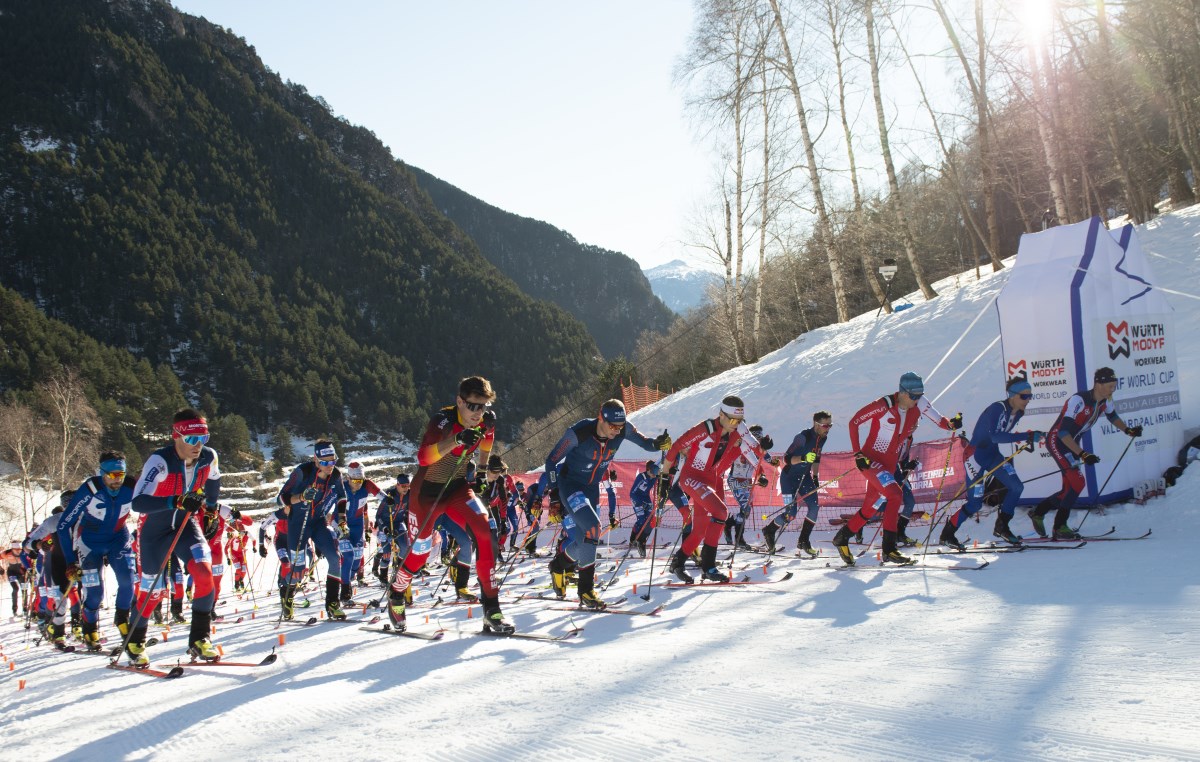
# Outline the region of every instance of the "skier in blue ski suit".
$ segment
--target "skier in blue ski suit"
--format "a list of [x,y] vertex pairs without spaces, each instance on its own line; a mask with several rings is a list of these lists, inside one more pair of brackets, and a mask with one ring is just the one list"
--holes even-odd
[[343,486],[347,499],[345,515],[347,534],[338,540],[338,546],[341,557],[340,573],[341,579],[341,600],[344,604],[352,599],[352,583],[363,563],[367,509],[369,501],[380,493],[378,486],[371,480],[366,479],[363,467],[358,461],[347,464],[346,478]]
[[636,519],[630,535],[630,542],[636,544],[642,557],[645,557],[646,544],[655,510],[654,502],[657,492],[657,486],[660,467],[657,461],[647,460],[643,471],[636,476],[630,489],[629,494]]
[[346,619],[340,606],[341,592],[341,554],[329,521],[331,515],[337,525],[336,534],[349,534],[345,520],[347,500],[343,478],[336,464],[338,457],[332,442],[319,441],[314,446],[313,461],[296,466],[276,498],[281,507],[275,514],[278,520],[286,520],[292,574],[280,586],[280,598],[284,619],[290,619],[294,612],[295,583],[302,578],[308,563],[308,540],[312,540],[317,550],[329,561],[326,581],[326,615],[335,620]]
[[816,471],[832,422],[831,414],[823,410],[813,414],[813,426],[797,434],[785,452],[779,482],[785,505],[778,516],[763,527],[763,536],[768,552],[774,552],[777,533],[796,517],[798,510],[798,499],[802,496],[807,509],[796,549],[811,556],[818,555],[811,547],[810,535],[818,517],[819,505],[817,491],[818,479]]
[[559,597],[566,596],[566,573],[573,565],[578,569],[577,588],[582,603],[590,608],[603,609],[605,604],[594,592],[594,568],[600,523],[598,512],[600,482],[607,478],[610,465],[621,445],[626,439],[647,451],[664,450],[670,447],[671,439],[665,432],[654,439],[647,438],[625,420],[625,407],[619,400],[611,399],[602,404],[598,418],[581,420],[568,429],[546,458],[545,472],[551,491],[561,498],[557,501],[551,495],[551,505],[561,503],[563,530],[567,538],[550,564],[552,585]]
[[103,595],[102,576],[105,559],[112,568],[117,580],[114,623],[123,636],[127,633],[136,567],[127,520],[131,512],[135,479],[127,474],[125,457],[121,452],[109,451],[100,456],[99,475],[90,477],[78,488],[58,524],[57,535],[67,568],[67,578],[81,581],[84,592],[81,619],[84,642],[89,650],[99,650],[100,642],[97,626]]
[[1010,531],[1009,522],[1023,491],[1023,485],[1011,461],[997,468],[1005,459],[997,445],[1024,443],[1030,448],[1046,436],[1042,431],[1019,432],[1015,430],[1033,396],[1031,384],[1024,378],[1013,378],[1006,386],[1007,398],[990,404],[981,414],[974,428],[967,449],[969,454],[964,463],[968,486],[966,503],[945,524],[940,540],[945,545],[962,548],[954,532],[965,520],[979,511],[983,506],[986,486],[983,474],[994,469],[992,476],[1003,488],[1005,494],[999,508],[993,534],[1013,544],[1020,544],[1020,538]]

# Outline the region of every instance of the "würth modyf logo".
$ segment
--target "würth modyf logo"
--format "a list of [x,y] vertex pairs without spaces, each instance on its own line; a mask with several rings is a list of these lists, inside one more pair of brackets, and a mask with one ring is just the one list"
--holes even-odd
[[1013,362],[1007,362],[1008,378],[1015,378],[1028,379],[1027,366],[1027,362],[1024,359]]
[[1107,333],[1108,351],[1110,358],[1114,360],[1121,356],[1130,357],[1130,348],[1129,329],[1127,321],[1123,321],[1115,325],[1111,322],[1107,324]]

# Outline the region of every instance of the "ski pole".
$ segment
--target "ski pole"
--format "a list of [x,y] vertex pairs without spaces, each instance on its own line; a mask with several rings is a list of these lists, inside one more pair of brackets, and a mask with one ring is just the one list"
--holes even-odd
[[1125,455],[1134,441],[1134,437],[1129,437],[1127,444],[1123,451],[1111,470],[1109,475],[1095,496],[1095,503],[1087,509],[1083,518],[1075,530],[1076,534],[1099,502],[1104,490],[1122,461]]
[[[1027,441],[1018,446],[1011,455],[1005,458],[995,466],[968,482],[953,496],[946,501],[945,506],[949,506],[971,488],[982,481],[1016,457],[1021,451],[1033,451]],[[926,539],[926,547],[936,525],[938,510],[935,503],[935,510],[930,519],[930,529]]]
[[[280,612],[273,629],[278,629],[282,624],[286,603],[283,599],[284,594],[290,593],[293,607],[294,607],[294,593],[292,589],[299,563],[300,547],[304,543],[306,528],[310,514],[316,512],[316,496],[310,501],[303,501],[305,508],[305,513],[301,523],[299,534],[296,538],[295,551],[290,553],[289,558],[290,566],[287,579],[283,581],[284,590],[281,591]],[[307,547],[305,547],[306,561],[307,559]],[[290,519],[290,509],[287,518]]]
[[[818,483],[813,489],[803,494],[796,497],[795,504],[798,506],[800,502],[809,496],[816,493],[843,478],[857,467],[853,465],[839,475],[827,481]],[[787,510],[788,506],[786,505],[773,513],[762,517],[763,526]],[[781,535],[783,529],[781,526]]]
[[[929,540],[935,526],[945,480],[947,476],[952,459],[953,446],[956,441],[963,439],[961,435],[952,437],[947,452],[946,460],[944,465],[943,472],[935,498],[935,507],[923,549],[922,556],[923,561],[928,554]],[[952,505],[953,499],[947,501],[946,506]]]
[[[646,594],[640,597],[646,601],[650,601],[652,588],[654,579],[654,569],[657,553],[657,533],[659,522],[661,519],[661,512],[665,505],[668,496],[664,495],[655,514],[655,524],[652,539],[653,551],[651,555],[650,575]],[[668,555],[673,555],[683,533],[682,528],[675,541],[672,545]]]
[[[180,522],[155,579],[147,595],[147,601],[151,598],[162,580],[172,555],[184,528],[193,516],[193,511],[185,511],[183,518]],[[125,650],[139,622],[139,618],[145,621],[144,605],[140,605],[135,596],[134,605],[134,612],[131,617],[128,629],[119,647],[110,652],[111,659],[110,664],[117,664],[121,655]],[[143,539],[139,537],[139,545]]]

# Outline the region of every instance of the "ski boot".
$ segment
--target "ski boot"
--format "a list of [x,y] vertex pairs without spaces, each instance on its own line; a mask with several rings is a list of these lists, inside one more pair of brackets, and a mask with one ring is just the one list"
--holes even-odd
[[773,554],[776,549],[776,537],[778,530],[778,526],[773,522],[764,525],[762,532],[767,554]]
[[136,641],[132,639],[126,643],[125,650],[130,665],[143,670],[149,666],[150,661],[146,653],[146,647],[143,641]]
[[560,552],[549,562],[549,569],[551,576],[551,586],[556,596],[561,600],[566,599],[568,581],[565,567],[568,561]]
[[389,591],[388,604],[388,617],[393,630],[397,632],[403,632],[407,629],[406,620],[406,602],[404,593],[393,590]]
[[749,551],[753,549],[745,540],[744,536],[745,524],[743,523],[738,524],[734,534],[734,543],[737,549],[745,551]]
[[809,540],[805,539],[798,540],[797,549],[797,556],[804,557],[815,558],[819,556],[819,551],[813,548]]
[[1055,527],[1053,531],[1053,540],[1079,540],[1083,538],[1077,531],[1064,524]]
[[96,652],[100,651],[102,647],[100,635],[97,631],[94,630],[90,632],[84,633],[82,639],[86,649],[90,652]]
[[719,583],[725,583],[729,582],[729,577],[720,572],[717,568],[713,567],[704,570],[701,575],[703,580]]
[[587,591],[580,594],[579,598],[580,602],[580,606],[589,610],[600,611],[604,611],[607,607],[607,603],[600,598],[594,591]]
[[483,622],[484,631],[497,635],[512,635],[515,631],[515,626],[505,620],[496,597],[483,596],[482,600],[484,613]]
[[993,532],[994,536],[1003,540],[1013,545],[1021,545],[1022,541],[1020,537],[1014,534],[1009,527],[1009,523],[1010,517],[1002,513],[998,513]]
[[644,559],[646,556],[646,541],[644,537],[641,537],[636,540],[636,545],[639,557]]
[[685,567],[686,556],[682,550],[678,550],[672,556],[667,570],[674,575],[678,580],[686,584],[694,584],[694,578],[686,572]]
[[831,541],[845,565],[850,566],[855,566],[855,559],[854,555],[849,548],[849,542],[852,535],[847,525],[843,525],[835,535]]
[[159,625],[164,625],[164,618],[162,613],[161,606],[154,610],[152,616],[154,624]]
[[956,538],[956,528],[951,519],[946,522],[940,535],[939,539],[939,543],[944,546],[951,548],[957,551],[962,552],[966,550],[966,546]]
[[883,530],[882,552],[881,557],[881,564],[891,563],[904,566],[915,565],[916,559],[902,555],[897,549],[897,533],[889,530]]
[[192,642],[188,650],[188,655],[195,661],[215,662],[220,660],[220,653],[207,636],[198,640]]
[[340,587],[340,600],[342,604],[352,604],[354,592],[351,583],[342,583]]
[[342,621],[346,619],[346,615],[342,609],[339,602],[340,594],[342,585],[340,581],[331,577],[327,578],[326,589],[325,613],[330,620],[337,621]]
[[725,583],[729,581],[729,577],[718,570],[716,560],[717,547],[712,545],[705,544],[702,546],[701,557],[702,580],[720,583]]
[[49,625],[47,634],[50,644],[60,650],[66,650],[67,647],[65,635],[65,627],[62,625],[52,624]]
[[1039,537],[1044,538],[1048,537],[1045,525],[1045,516],[1049,511],[1050,506],[1047,501],[1042,501],[1034,509],[1030,510],[1028,515],[1035,531]]
[[899,546],[906,547],[912,547],[918,545],[918,541],[906,535],[906,529],[910,519],[903,517],[898,518],[897,537],[897,542]]
[[479,602],[479,597],[465,587],[460,587],[455,590],[457,602],[474,604]]
[[183,600],[182,599],[173,600],[171,607],[171,615],[170,624],[184,624],[188,623],[188,619],[183,615],[182,608]]
[[291,621],[294,617],[294,595],[295,587],[287,584],[282,584],[279,586],[280,602],[283,621]]

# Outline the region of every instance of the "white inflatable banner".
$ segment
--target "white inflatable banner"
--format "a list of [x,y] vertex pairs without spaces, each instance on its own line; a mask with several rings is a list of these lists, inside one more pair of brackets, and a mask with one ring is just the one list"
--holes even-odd
[[[1130,226],[1109,233],[1098,218],[1023,236],[1010,279],[997,299],[1006,379],[1019,375],[1030,380],[1034,395],[1019,428],[1048,431],[1071,394],[1092,388],[1093,371],[1101,367],[1113,368],[1119,380],[1114,396],[1117,412],[1128,425],[1143,425],[1145,434],[1134,442],[1102,418],[1079,443],[1102,458],[1099,464],[1085,467],[1086,489],[1078,503],[1085,505],[1129,498],[1136,484],[1158,478],[1171,466],[1184,438],[1176,357],[1174,315]],[[1023,453],[1014,460],[1022,480],[1028,481],[1051,471],[1056,474],[1027,483],[1021,503],[1034,504],[1062,487],[1055,464],[1041,444],[1035,453]],[[1113,469],[1128,444],[1129,449],[1114,473]],[[1096,494],[1107,480],[1103,495]]]

